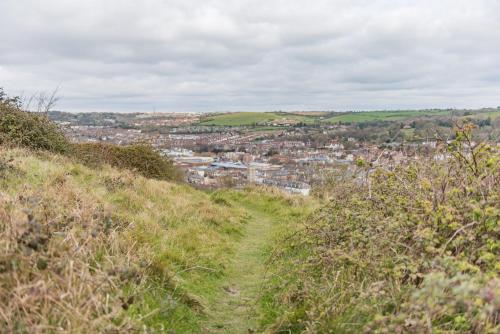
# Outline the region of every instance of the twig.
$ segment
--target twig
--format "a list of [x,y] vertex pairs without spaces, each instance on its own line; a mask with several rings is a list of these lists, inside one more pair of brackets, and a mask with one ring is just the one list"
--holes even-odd
[[477,224],[477,222],[472,222],[460,228],[456,231],[455,232],[452,236],[445,244],[443,250],[445,250],[450,242],[456,237],[456,235],[464,230],[469,227],[471,227]]

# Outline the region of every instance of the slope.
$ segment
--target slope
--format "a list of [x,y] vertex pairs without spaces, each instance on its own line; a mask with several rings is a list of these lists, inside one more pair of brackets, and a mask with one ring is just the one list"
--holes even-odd
[[276,237],[288,224],[309,211],[304,199],[286,195],[271,189],[250,188],[244,191],[223,190],[210,194],[196,190],[186,185],[148,179],[129,171],[118,171],[108,166],[96,171],[65,157],[48,153],[0,147],[0,326],[8,332],[33,333],[56,332],[134,332],[146,329],[151,332],[172,331],[178,333],[245,333],[252,330],[260,331],[265,327],[268,309],[261,302],[260,291],[267,281],[265,274],[266,262]]
[[114,170],[108,167],[98,171],[87,168],[64,157],[47,153],[0,147],[0,326],[8,332],[43,332],[50,331],[73,332],[129,332],[146,327],[152,330],[171,329],[177,332],[198,332],[205,308],[204,291],[196,291],[190,287],[197,281],[209,282],[205,289],[225,275],[226,264],[234,253],[233,242],[239,239],[246,219],[243,210],[214,203],[208,194],[193,189],[188,186],[143,178],[131,172]]

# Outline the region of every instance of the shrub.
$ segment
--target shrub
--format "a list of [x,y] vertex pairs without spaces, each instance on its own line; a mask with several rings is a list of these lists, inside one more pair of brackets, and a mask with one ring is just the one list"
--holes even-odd
[[91,167],[98,167],[104,164],[108,164],[115,168],[133,170],[146,177],[164,180],[182,180],[182,176],[169,159],[163,157],[149,146],[140,144],[122,147],[117,145],[95,143],[75,144],[69,142],[60,128],[44,114],[31,112],[23,111],[17,98],[6,98],[0,89],[0,144],[23,147],[35,150],[42,150],[67,155],[79,162]]
[[80,162],[91,167],[96,167],[108,164],[114,168],[133,170],[146,177],[163,180],[181,180],[182,176],[179,170],[173,164],[171,160],[160,155],[149,146],[141,144],[137,144],[128,146],[119,146],[103,143],[82,143],[80,144],[73,144],[72,155]]
[[62,132],[55,123],[51,122],[44,114],[35,113],[23,111],[17,106],[13,104],[4,102],[0,102],[0,144],[5,144],[25,147],[36,150],[45,150],[57,153],[64,153],[68,151],[69,143]]
[[371,192],[368,186],[337,184],[330,203],[305,223],[305,228],[288,238],[279,247],[286,248],[274,258],[273,264],[279,267],[266,294],[283,316],[277,320],[274,328],[275,332],[340,333],[424,333],[437,332],[470,333],[497,333],[500,326],[500,282],[499,278],[500,230],[498,222],[500,215],[500,157],[496,149],[485,144],[474,144],[471,138],[471,127],[466,127],[457,133],[455,142],[449,147],[449,159],[445,161],[421,160],[392,170],[378,169],[371,176]]

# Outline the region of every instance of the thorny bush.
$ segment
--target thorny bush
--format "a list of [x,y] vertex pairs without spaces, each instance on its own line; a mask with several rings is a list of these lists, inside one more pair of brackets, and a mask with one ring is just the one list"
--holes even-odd
[[304,228],[278,246],[286,249],[275,257],[272,265],[279,265],[268,293],[283,315],[277,319],[273,328],[275,332],[337,333],[341,332],[356,333],[361,331],[380,333],[429,333],[433,332],[458,333],[494,333],[500,330],[500,285],[499,274],[500,228],[498,224],[500,212],[500,158],[497,147],[472,141],[473,126],[468,125],[457,129],[456,140],[448,146],[444,159],[425,158],[391,170],[377,169],[370,176],[371,192],[366,185],[338,184],[331,202],[305,222]]

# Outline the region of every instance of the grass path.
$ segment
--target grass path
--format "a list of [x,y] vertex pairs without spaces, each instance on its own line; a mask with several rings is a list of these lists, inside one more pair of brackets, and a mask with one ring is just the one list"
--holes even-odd
[[271,216],[254,209],[246,207],[252,217],[247,224],[244,234],[235,247],[235,253],[233,259],[228,265],[226,277],[217,288],[217,293],[211,302],[207,311],[207,322],[205,326],[207,333],[250,333],[257,332],[259,320],[257,301],[264,278],[265,270],[265,262],[268,255],[266,251],[270,245],[273,226],[273,220]]

